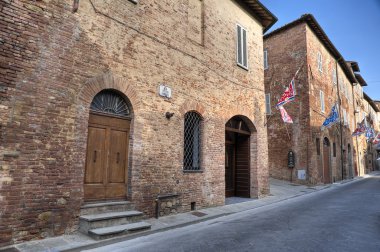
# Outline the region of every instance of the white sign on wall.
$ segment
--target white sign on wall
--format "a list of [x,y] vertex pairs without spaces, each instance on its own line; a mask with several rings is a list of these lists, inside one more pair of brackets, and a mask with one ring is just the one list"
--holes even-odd
[[160,84],[159,89],[159,95],[166,98],[171,98],[172,94],[171,88],[163,84]]
[[299,180],[305,180],[306,178],[306,174],[305,170],[297,170],[297,175]]

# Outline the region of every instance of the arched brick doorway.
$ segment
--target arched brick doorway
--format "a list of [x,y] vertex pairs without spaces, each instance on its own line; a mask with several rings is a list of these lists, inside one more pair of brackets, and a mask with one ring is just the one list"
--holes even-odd
[[353,168],[352,155],[351,146],[352,145],[348,144],[348,166],[349,178],[353,178]]
[[326,185],[327,184],[331,183],[331,165],[330,167],[331,161],[331,151],[330,142],[328,138],[326,136],[323,140],[323,181]]
[[250,168],[250,142],[251,132],[249,128],[240,116],[235,116],[226,123],[225,128],[225,193],[226,197],[231,197],[235,196],[240,197],[250,197],[251,178],[250,177],[251,173]]
[[131,116],[131,107],[128,99],[116,90],[106,89],[98,93],[93,99],[91,103],[88,127],[88,131],[84,185],[84,197],[85,201],[109,200],[126,198],[126,192],[128,177],[128,152]]

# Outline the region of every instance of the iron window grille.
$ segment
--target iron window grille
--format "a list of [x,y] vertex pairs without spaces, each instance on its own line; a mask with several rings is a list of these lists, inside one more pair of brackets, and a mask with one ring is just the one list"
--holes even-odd
[[200,164],[201,152],[201,127],[202,117],[198,113],[194,112],[188,112],[185,114],[184,125],[184,150],[183,169],[187,171],[197,171],[201,170]]
[[130,116],[130,110],[128,105],[124,99],[118,94],[111,90],[104,90],[100,92],[94,97],[94,98],[90,106],[90,111],[106,114],[115,115],[123,117],[127,117]]

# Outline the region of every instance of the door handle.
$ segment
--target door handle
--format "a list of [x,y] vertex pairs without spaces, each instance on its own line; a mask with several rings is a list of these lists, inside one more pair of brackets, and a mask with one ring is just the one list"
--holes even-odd
[[97,153],[96,149],[94,152],[94,155],[93,162],[96,163]]
[[117,158],[116,162],[118,165],[120,157],[120,153],[118,151],[117,153]]

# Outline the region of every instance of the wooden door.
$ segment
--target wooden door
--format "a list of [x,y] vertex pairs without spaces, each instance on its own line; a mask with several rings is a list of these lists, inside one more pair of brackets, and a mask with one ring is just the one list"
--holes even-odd
[[250,146],[249,141],[250,137],[245,135],[238,135],[236,143],[236,157],[235,180],[235,196],[242,197],[250,197]]
[[226,197],[230,197],[235,196],[235,145],[231,143],[226,143],[225,164],[225,195]]
[[85,200],[96,200],[119,199],[126,197],[128,156],[128,143],[130,122],[126,119],[94,114],[90,114],[89,123],[85,173],[84,190],[84,194]]
[[325,184],[331,183],[330,172],[330,146],[326,144],[324,144],[323,147],[323,179]]

